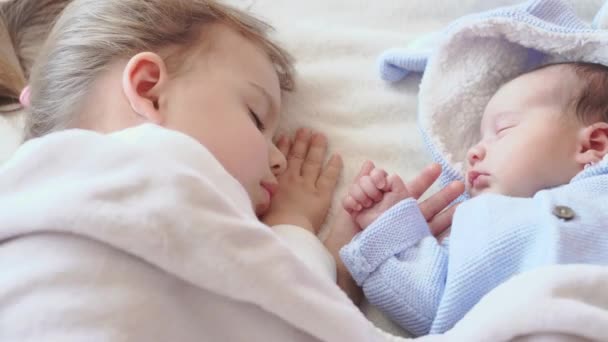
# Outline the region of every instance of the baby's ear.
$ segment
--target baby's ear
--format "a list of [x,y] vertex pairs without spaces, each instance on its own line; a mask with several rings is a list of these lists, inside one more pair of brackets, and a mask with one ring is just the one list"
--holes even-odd
[[151,52],[144,52],[138,54],[131,58],[124,69],[122,83],[123,91],[133,111],[145,121],[157,124],[162,124],[163,118],[159,109],[159,100],[164,84],[168,79],[166,64],[160,56]]
[[604,122],[598,122],[585,128],[581,131],[579,152],[575,160],[583,166],[590,163],[596,163],[602,160],[604,156],[608,153],[608,123]]

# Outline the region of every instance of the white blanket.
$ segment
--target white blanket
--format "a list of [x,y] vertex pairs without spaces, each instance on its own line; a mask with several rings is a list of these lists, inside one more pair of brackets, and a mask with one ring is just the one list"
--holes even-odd
[[28,142],[0,169],[0,286],[0,341],[269,341],[275,339],[283,341],[372,341],[380,335],[333,282],[310,271],[277,236],[274,231],[257,220],[246,192],[222,167],[211,153],[190,137],[150,125],[145,125],[110,135],[76,130],[51,135]]

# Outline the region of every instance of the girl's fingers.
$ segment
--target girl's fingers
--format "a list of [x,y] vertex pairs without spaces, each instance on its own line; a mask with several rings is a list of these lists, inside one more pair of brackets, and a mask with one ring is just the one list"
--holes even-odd
[[285,135],[281,135],[278,139],[276,143],[276,145],[279,151],[287,158],[291,145],[291,140],[287,137]]
[[302,169],[302,165],[307,155],[310,144],[311,134],[311,130],[302,128],[297,131],[295,139],[290,149],[287,157],[287,161],[288,169],[296,173],[301,174]]
[[305,159],[302,165],[302,176],[314,184],[317,180],[322,171],[323,165],[327,151],[327,139],[324,135],[315,133],[312,136],[310,140],[310,145],[307,152]]
[[336,187],[343,169],[343,161],[340,155],[334,154],[329,160],[321,172],[316,182],[316,187],[321,190],[325,191],[329,191],[333,192]]

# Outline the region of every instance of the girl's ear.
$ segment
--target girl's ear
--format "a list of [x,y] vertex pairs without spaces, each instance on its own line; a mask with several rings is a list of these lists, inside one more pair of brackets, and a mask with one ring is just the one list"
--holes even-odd
[[608,153],[608,123],[604,122],[599,122],[585,128],[581,131],[579,143],[580,143],[579,151],[576,156],[576,160],[582,167],[590,163],[596,163],[602,160],[604,156]]
[[159,109],[159,99],[162,91],[168,79],[166,64],[160,56],[151,52],[144,52],[136,55],[129,60],[123,72],[122,85],[124,93],[132,109],[142,120],[161,125],[164,119]]

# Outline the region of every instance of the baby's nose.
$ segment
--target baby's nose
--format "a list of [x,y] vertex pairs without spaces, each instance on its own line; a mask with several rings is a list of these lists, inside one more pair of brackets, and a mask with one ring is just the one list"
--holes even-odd
[[473,166],[474,165],[485,158],[485,149],[479,144],[478,144],[469,149],[467,153],[467,158],[469,165]]

